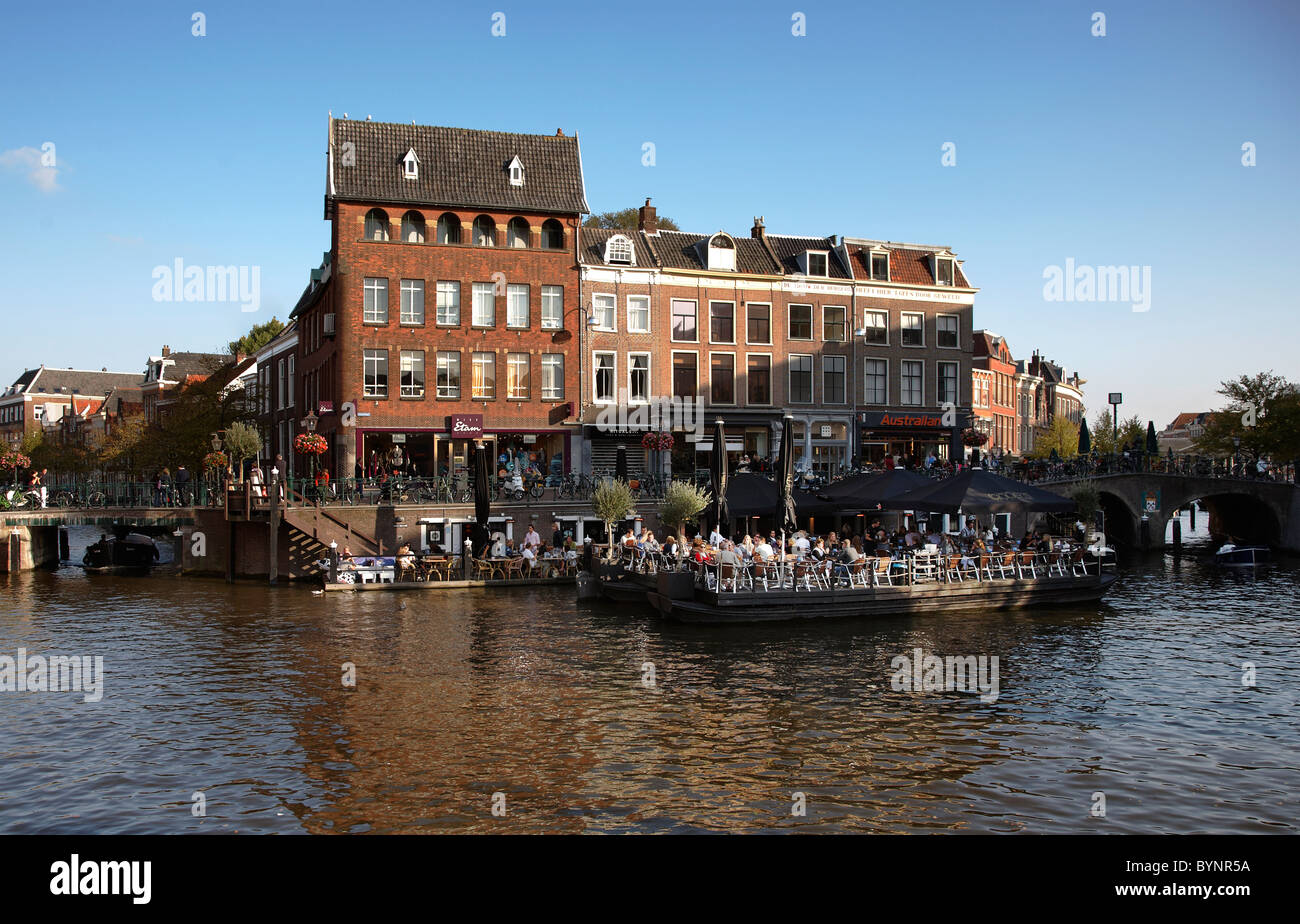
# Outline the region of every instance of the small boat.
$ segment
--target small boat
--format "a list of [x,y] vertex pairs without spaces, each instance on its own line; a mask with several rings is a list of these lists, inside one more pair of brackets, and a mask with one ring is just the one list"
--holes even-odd
[[1218,565],[1237,567],[1252,567],[1267,561],[1269,551],[1266,547],[1248,546],[1240,546],[1228,542],[1215,553],[1215,560]]
[[159,559],[159,550],[151,537],[135,533],[131,533],[121,538],[104,538],[87,548],[82,563],[86,570],[101,572],[134,571],[146,571]]

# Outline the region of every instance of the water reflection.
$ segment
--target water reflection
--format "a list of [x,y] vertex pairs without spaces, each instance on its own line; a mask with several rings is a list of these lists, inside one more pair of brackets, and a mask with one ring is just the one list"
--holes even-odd
[[[0,781],[0,828],[7,831],[518,832],[783,830],[1115,832],[1295,830],[1296,704],[1296,569],[1283,563],[1253,578],[1221,573],[1189,554],[1145,559],[1100,606],[1058,611],[737,627],[680,626],[620,608],[578,608],[566,590],[331,595],[167,577],[109,578],[67,569],[12,578],[0,614],[0,654],[16,650],[103,654],[108,676],[103,701],[87,705],[72,694],[0,694],[5,774]],[[989,704],[973,693],[906,693],[890,689],[890,659],[918,648],[939,655],[998,655],[1001,695]],[[1107,818],[1088,817],[1095,791],[1107,794]],[[1258,663],[1259,684],[1241,687],[1244,661]],[[807,817],[790,814],[795,792],[807,794]],[[189,812],[194,792],[207,796],[206,818]],[[505,794],[507,815],[491,815],[493,793]],[[356,665],[356,688],[342,684],[344,663]],[[654,664],[655,686],[642,684],[645,662]]]

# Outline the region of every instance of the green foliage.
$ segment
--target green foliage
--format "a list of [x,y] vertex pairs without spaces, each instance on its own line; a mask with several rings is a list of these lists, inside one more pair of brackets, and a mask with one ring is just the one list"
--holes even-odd
[[1228,405],[1207,418],[1203,434],[1196,444],[1197,452],[1230,457],[1235,451],[1254,457],[1267,456],[1279,461],[1290,461],[1300,456],[1300,387],[1270,371],[1222,382],[1218,393],[1228,399]]
[[695,521],[697,516],[708,507],[711,501],[709,493],[689,482],[674,480],[668,484],[661,502],[659,512],[660,521],[672,527],[676,532],[680,533],[685,523]]
[[1059,458],[1064,459],[1071,458],[1077,455],[1078,437],[1078,426],[1063,416],[1057,416],[1045,432],[1038,436],[1033,450],[1030,454],[1030,458],[1043,459],[1048,458],[1054,449]]
[[[593,214],[584,223],[584,227],[634,231],[638,228],[639,212],[638,208],[627,208],[620,210]],[[673,220],[662,215],[657,215],[657,225],[660,230],[679,231],[679,227]]]
[[592,494],[592,503],[594,514],[605,523],[611,557],[614,544],[613,524],[635,513],[635,498],[627,482],[614,479],[606,479],[597,485]]
[[256,429],[247,423],[237,422],[232,424],[227,428],[223,437],[223,448],[232,459],[239,463],[246,459],[254,458],[260,453],[262,446],[262,440]]
[[229,350],[232,355],[241,354],[250,355],[271,341],[284,329],[285,325],[274,316],[270,321],[253,326],[247,334],[235,341],[228,343]]
[[1069,489],[1068,494],[1076,503],[1078,517],[1086,523],[1091,522],[1092,518],[1099,507],[1100,501],[1099,491],[1095,482],[1089,479],[1075,484]]

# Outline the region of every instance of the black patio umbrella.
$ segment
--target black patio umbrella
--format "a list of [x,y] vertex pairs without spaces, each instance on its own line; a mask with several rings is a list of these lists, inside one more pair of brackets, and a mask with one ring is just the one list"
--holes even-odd
[[1146,452],[1153,455],[1158,453],[1158,442],[1154,422],[1149,420],[1148,423],[1146,438]]
[[727,488],[728,476],[724,424],[720,417],[715,423],[712,457],[710,464],[710,477],[714,500],[712,507],[713,524],[720,532],[728,520]]
[[1091,454],[1091,441],[1086,418],[1081,417],[1079,430],[1077,454],[1083,456]]
[[1074,499],[1015,481],[982,469],[969,469],[958,474],[886,500],[884,506],[893,509],[921,510],[940,513],[955,513],[961,510],[977,510],[993,513],[1015,513],[1034,511],[1065,513],[1076,507]]
[[769,516],[779,503],[779,492],[776,484],[766,476],[756,473],[739,473],[728,478],[725,492],[728,515],[735,518],[746,518],[762,516]]
[[476,522],[473,528],[471,537],[473,544],[475,557],[481,558],[485,555],[490,542],[489,520],[491,509],[491,491],[489,477],[491,464],[486,446],[480,445],[475,448],[474,459],[474,497]]
[[855,513],[878,509],[886,500],[933,483],[931,478],[921,473],[899,468],[879,472],[853,475],[830,486],[819,494],[820,499],[838,506],[844,513]]
[[774,512],[779,528],[787,532],[794,532],[797,527],[794,493],[793,416],[785,416],[783,423],[777,471],[778,500]]
[[624,444],[619,444],[617,448],[615,467],[615,479],[626,482],[628,480],[627,457],[626,448]]

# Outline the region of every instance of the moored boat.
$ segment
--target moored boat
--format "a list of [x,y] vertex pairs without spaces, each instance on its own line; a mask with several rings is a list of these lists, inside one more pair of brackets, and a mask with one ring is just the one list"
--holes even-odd
[[147,571],[159,558],[158,548],[151,537],[136,533],[131,533],[121,538],[106,537],[88,547],[83,557],[83,566],[88,570],[103,572],[122,571]]
[[1252,567],[1267,561],[1269,551],[1266,547],[1250,546],[1239,546],[1232,543],[1227,543],[1215,552],[1215,560],[1218,565],[1241,567]]

